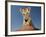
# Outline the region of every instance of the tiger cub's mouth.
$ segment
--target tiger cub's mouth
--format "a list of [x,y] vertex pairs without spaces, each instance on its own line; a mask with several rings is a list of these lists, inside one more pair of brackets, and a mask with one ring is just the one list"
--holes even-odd
[[25,22],[29,21],[27,20],[29,19],[25,19]]

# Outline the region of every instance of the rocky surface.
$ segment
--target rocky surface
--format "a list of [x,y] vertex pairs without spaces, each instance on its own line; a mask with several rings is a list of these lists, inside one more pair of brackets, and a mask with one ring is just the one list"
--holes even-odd
[[19,30],[16,31],[33,31],[34,29],[32,25],[26,25],[22,26]]

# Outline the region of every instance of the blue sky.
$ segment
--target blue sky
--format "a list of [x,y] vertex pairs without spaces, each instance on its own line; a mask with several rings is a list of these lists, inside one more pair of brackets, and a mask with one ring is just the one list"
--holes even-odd
[[22,25],[23,21],[23,17],[20,11],[18,10],[21,8],[28,7],[32,8],[31,9],[30,15],[32,16],[32,22],[34,27],[40,29],[41,27],[41,7],[35,6],[23,6],[15,5],[11,5],[11,31],[15,31],[19,29]]

